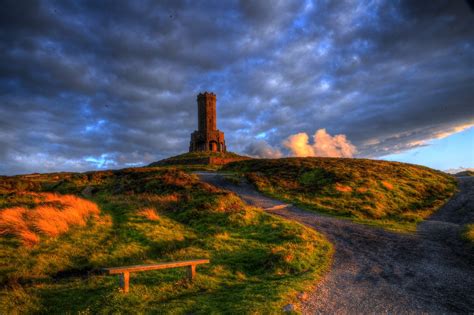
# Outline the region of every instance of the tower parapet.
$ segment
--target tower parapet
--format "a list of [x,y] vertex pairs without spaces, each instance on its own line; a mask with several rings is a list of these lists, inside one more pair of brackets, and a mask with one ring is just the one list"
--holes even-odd
[[191,134],[191,138],[189,152],[200,151],[222,152],[226,152],[226,147],[224,137],[224,133],[217,129],[216,106],[216,94],[207,91],[203,93],[199,93],[197,97],[198,109],[198,129]]

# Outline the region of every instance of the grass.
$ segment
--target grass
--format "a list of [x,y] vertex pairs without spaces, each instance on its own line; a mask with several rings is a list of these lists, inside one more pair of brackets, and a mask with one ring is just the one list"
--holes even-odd
[[[299,224],[269,215],[258,209],[248,207],[235,195],[199,181],[197,177],[178,168],[156,167],[104,172],[41,174],[0,178],[0,218],[18,208],[21,215],[17,223],[3,223],[0,238],[0,313],[79,313],[83,314],[114,313],[215,314],[219,313],[242,314],[279,313],[283,305],[294,300],[297,292],[308,289],[328,267],[333,249],[326,239],[314,231]],[[131,274],[131,292],[126,295],[119,292],[117,278],[98,273],[99,268],[209,257],[211,264],[199,266],[195,282],[184,280],[185,268]],[[67,228],[58,228],[59,233],[51,233],[31,221],[25,220],[24,216],[36,217],[39,209],[46,206],[52,209],[40,216],[56,228],[57,218],[68,223]],[[16,232],[24,228],[39,236],[39,241],[28,243]],[[86,205],[90,212],[74,211],[85,215],[69,220],[63,213],[73,213],[73,206],[83,208],[80,204]]]
[[163,166],[170,165],[177,166],[180,168],[189,168],[209,170],[219,170],[221,166],[204,164],[200,165],[192,165],[196,163],[196,160],[205,159],[211,157],[226,159],[241,160],[251,159],[250,157],[239,155],[235,153],[231,152],[216,152],[205,151],[201,152],[190,152],[182,154],[151,163],[148,167]]
[[51,237],[56,237],[67,232],[73,226],[85,226],[88,219],[92,216],[96,216],[99,212],[97,205],[87,200],[71,195],[61,195],[49,193],[24,193],[23,198],[30,198],[35,207],[31,208],[16,206],[4,209],[0,213],[0,235],[8,236],[12,236],[21,241],[23,246],[33,246],[40,242],[40,238],[38,234]]
[[394,162],[360,159],[324,158],[286,158],[282,159],[259,159],[235,162],[224,166],[223,170],[237,173],[246,177],[260,191],[268,195],[300,206],[306,209],[353,220],[354,221],[395,231],[408,232],[416,230],[416,225],[434,212],[448,200],[456,190],[456,181],[452,176],[425,167]]
[[474,247],[474,224],[466,224],[463,233],[463,238],[472,246],[470,247]]

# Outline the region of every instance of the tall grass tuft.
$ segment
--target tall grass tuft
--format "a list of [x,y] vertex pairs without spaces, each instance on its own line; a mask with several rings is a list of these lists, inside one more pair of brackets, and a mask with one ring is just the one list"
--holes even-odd
[[139,215],[149,220],[153,221],[157,221],[160,219],[158,215],[155,210],[156,209],[150,208],[145,208],[139,211]]
[[40,242],[40,238],[38,234],[51,237],[56,237],[67,232],[71,226],[82,226],[86,225],[88,218],[99,215],[99,210],[96,204],[90,201],[71,195],[62,195],[50,193],[31,193],[36,204],[34,208],[18,207],[13,207],[4,209],[0,211],[0,235],[9,235],[17,238],[26,246],[32,246]]

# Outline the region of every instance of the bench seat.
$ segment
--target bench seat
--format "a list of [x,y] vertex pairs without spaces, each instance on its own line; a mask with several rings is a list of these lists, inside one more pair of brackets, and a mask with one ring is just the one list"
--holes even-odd
[[161,263],[145,265],[138,265],[118,267],[106,268],[101,269],[109,274],[120,274],[120,284],[125,294],[129,291],[129,277],[131,272],[140,272],[145,271],[167,269],[171,268],[184,267],[188,267],[188,271],[187,275],[190,280],[192,280],[195,278],[196,270],[196,266],[200,264],[206,264],[211,262],[207,259],[197,259],[195,260],[181,261]]

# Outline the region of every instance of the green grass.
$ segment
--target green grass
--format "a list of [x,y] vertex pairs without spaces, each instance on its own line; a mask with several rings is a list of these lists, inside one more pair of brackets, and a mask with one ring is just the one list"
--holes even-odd
[[236,162],[224,166],[222,170],[244,175],[260,191],[268,195],[297,205],[306,209],[353,220],[365,224],[402,232],[416,231],[416,225],[434,212],[448,200],[456,190],[456,180],[451,176],[425,167],[393,162],[362,159],[324,158],[286,158],[284,159],[262,159]]
[[[299,224],[269,215],[258,209],[248,207],[235,195],[201,182],[193,175],[176,168],[139,168],[105,172],[43,174],[0,178],[0,209],[17,206],[34,207],[29,191],[80,195],[87,187],[88,199],[98,204],[101,210],[100,216],[90,220],[86,227],[73,227],[66,233],[55,238],[41,235],[41,242],[33,247],[25,247],[12,236],[0,235],[0,314],[45,313],[94,314],[98,313],[237,314],[278,313],[283,305],[294,300],[297,292],[308,289],[329,266],[332,248],[329,242],[318,233]],[[212,264],[198,266],[196,281],[192,283],[184,279],[185,269],[181,268],[132,274],[130,294],[119,293],[117,277],[98,274],[99,268],[190,259],[209,258]],[[142,214],[142,209],[152,209],[158,215],[153,220]]]

